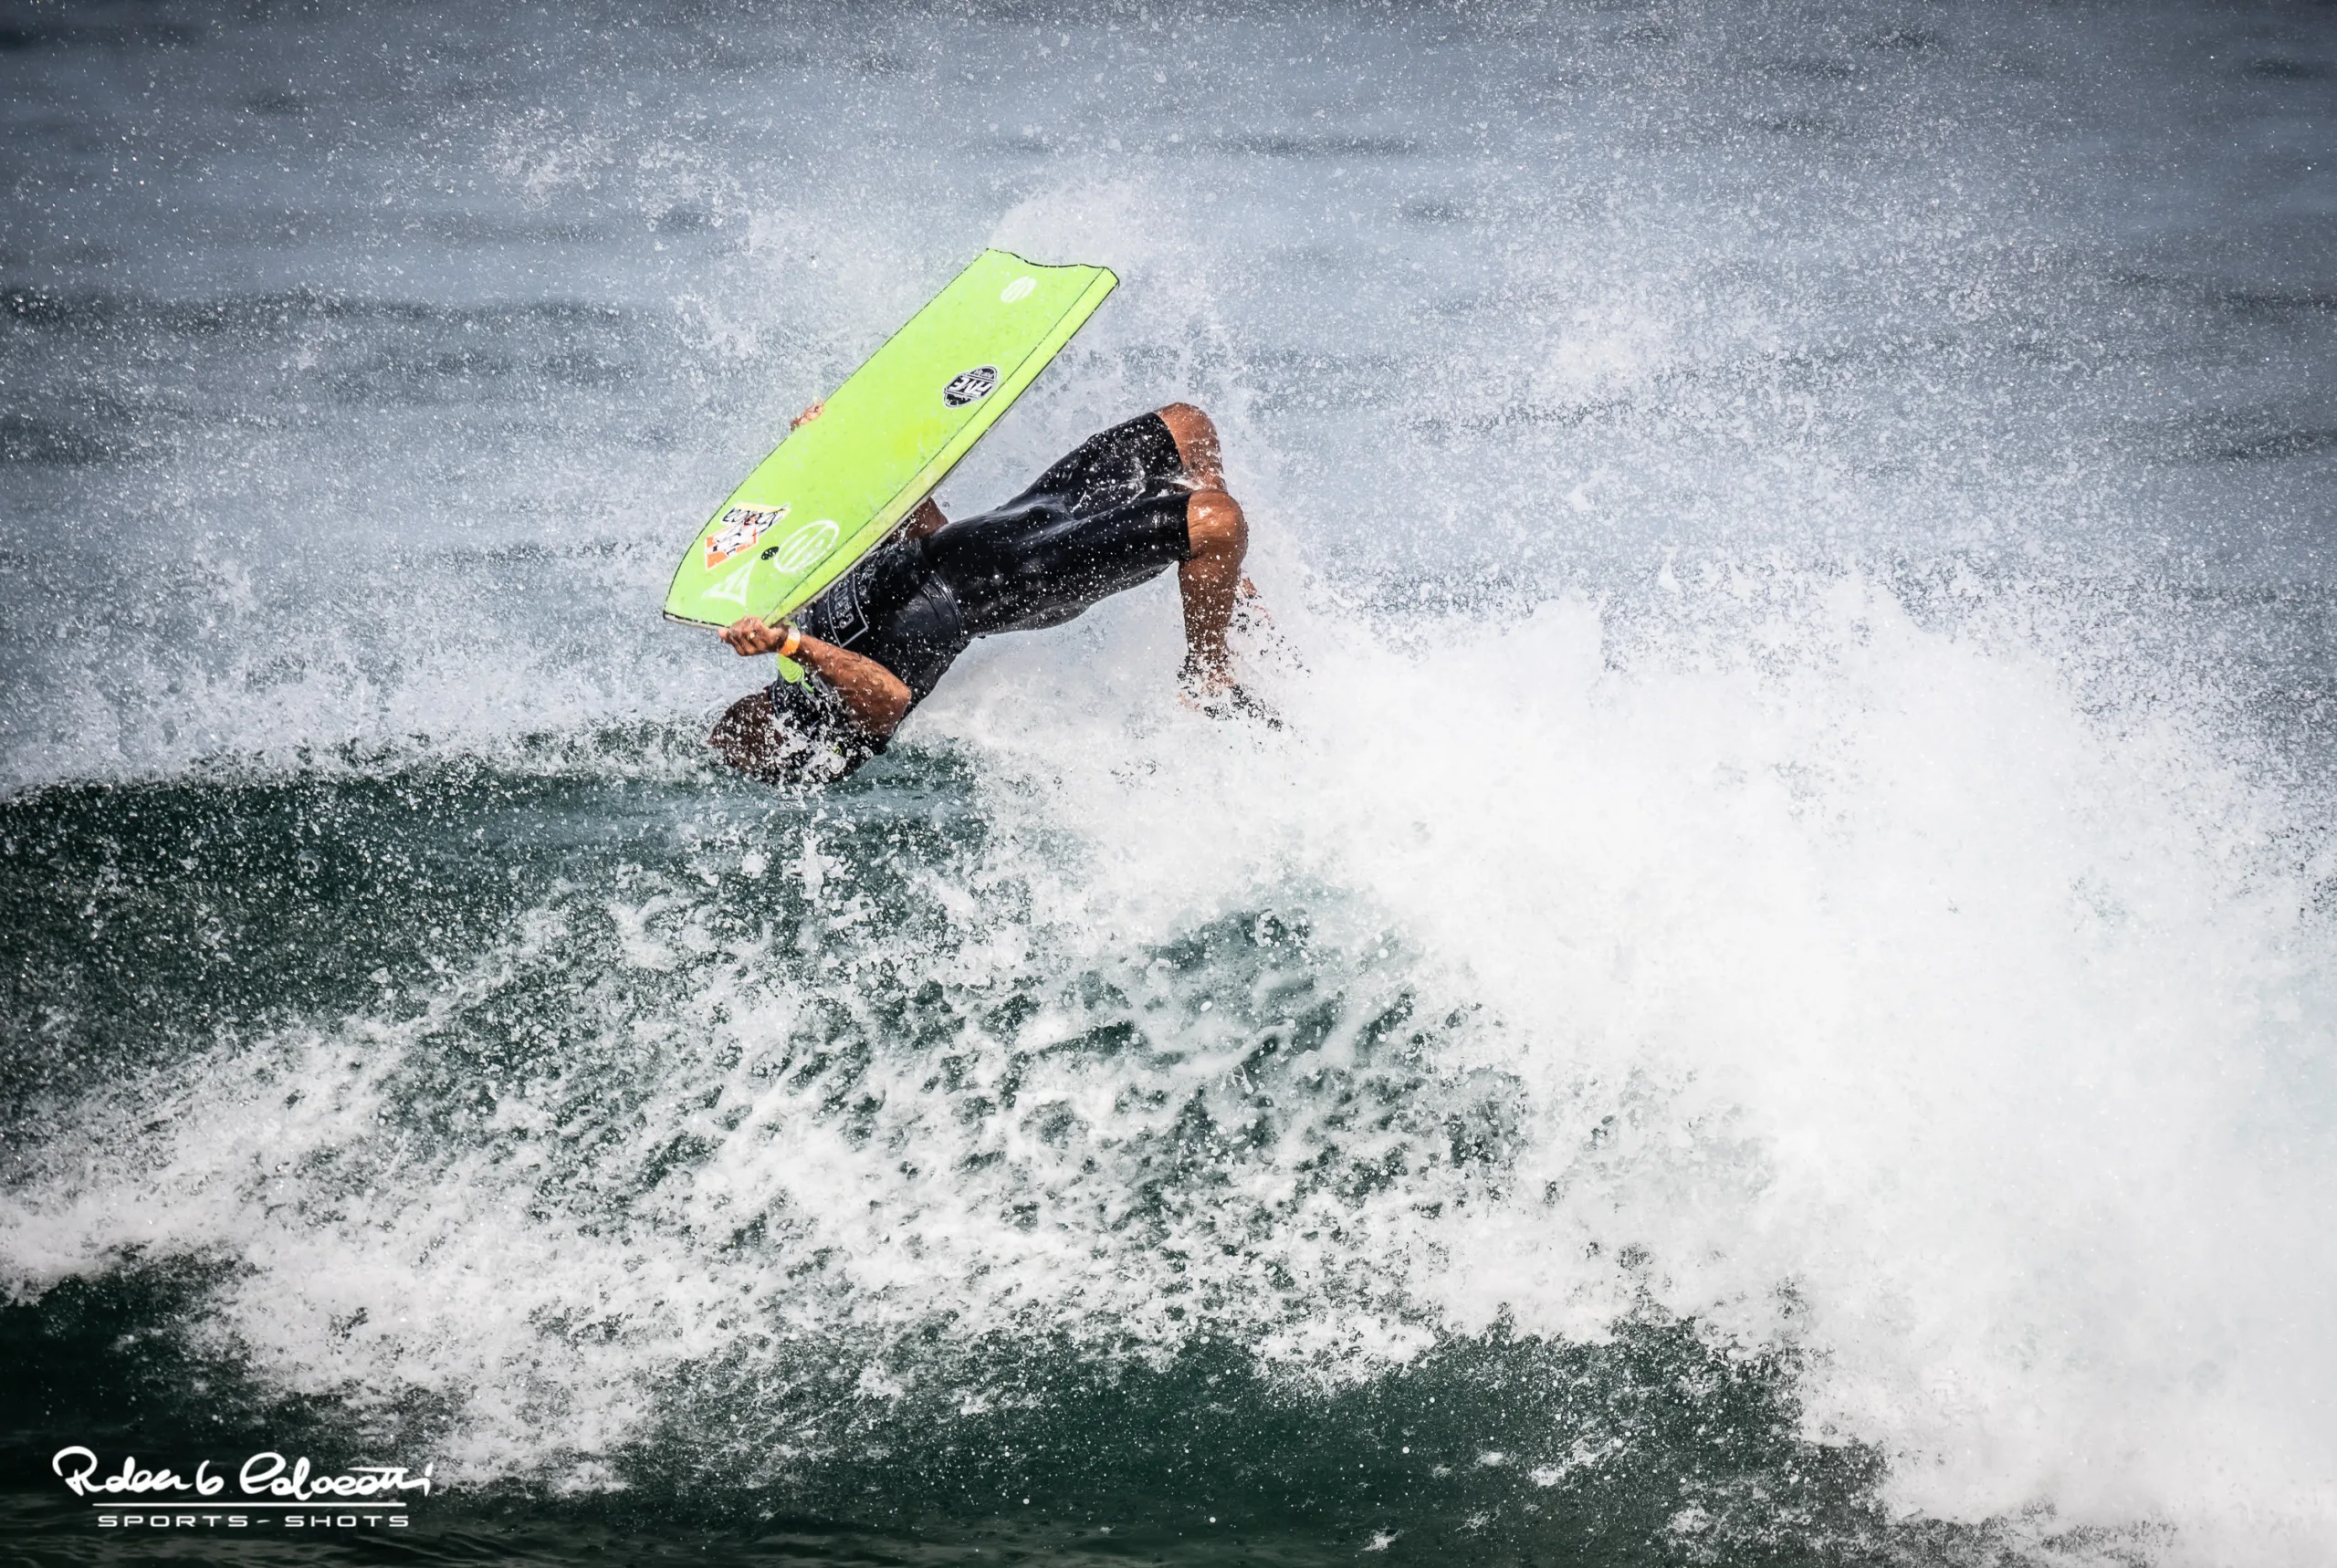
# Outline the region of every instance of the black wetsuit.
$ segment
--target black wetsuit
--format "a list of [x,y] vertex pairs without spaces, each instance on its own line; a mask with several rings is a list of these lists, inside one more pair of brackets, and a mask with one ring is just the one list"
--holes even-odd
[[[1090,437],[1002,507],[957,519],[923,539],[896,540],[872,552],[792,619],[803,632],[871,659],[898,676],[910,689],[912,707],[929,695],[952,662],[978,637],[1061,624],[1095,604],[1190,558],[1186,513],[1189,492],[1173,437],[1158,413],[1148,413]],[[860,728],[838,695],[815,673],[800,682],[775,681],[769,692],[773,716],[799,741],[805,772],[836,778],[886,747]]]

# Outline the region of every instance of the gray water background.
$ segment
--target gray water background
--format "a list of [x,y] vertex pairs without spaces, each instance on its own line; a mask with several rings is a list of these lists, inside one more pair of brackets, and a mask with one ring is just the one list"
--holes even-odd
[[[1105,13],[1085,20],[948,8],[534,14],[27,9],[9,51],[8,595],[10,771],[23,784],[303,741],[499,730],[520,685],[560,723],[663,715],[707,685],[703,650],[634,616],[566,613],[580,596],[650,591],[706,500],[971,250],[996,238],[1109,256],[1128,286],[1064,376],[971,463],[947,496],[990,499],[1095,419],[1185,393],[1220,403],[1263,526],[1336,590],[1399,591],[1425,564],[1435,582],[1630,582],[1669,550],[1757,550],[2294,597],[2324,580],[2331,486],[2328,25],[2317,9],[1489,7]],[[2318,685],[2319,611],[2301,601],[2271,651]]]
[[[873,1519],[1071,1553],[1115,1517],[1165,1546],[1221,1508],[1287,1553],[1662,1559],[2127,1554],[2311,1560],[2332,1540],[2315,1417],[2337,1358],[2313,1306],[2337,1271],[2311,1217],[2332,1159],[2328,568],[2337,462],[2337,27],[2325,6],[1682,6],[346,8],[18,5],[0,19],[0,514],[10,932],[8,1274],[74,1384],[146,1379],[193,1429],[230,1384],[242,1418],[440,1455],[473,1485],[643,1497],[657,1529],[801,1511],[838,1555]],[[1252,656],[1299,737],[1282,750],[1178,728],[1166,591],[966,663],[888,760],[831,802],[768,799],[707,769],[698,727],[751,676],[655,611],[676,549],[800,408],[985,244],[1116,267],[1123,290],[942,492],[947,507],[990,504],[1093,426],[1176,397],[1217,413],[1282,636]],[[26,1452],[114,1408],[27,1401]],[[603,1521],[572,1500],[540,1551],[572,1555]]]

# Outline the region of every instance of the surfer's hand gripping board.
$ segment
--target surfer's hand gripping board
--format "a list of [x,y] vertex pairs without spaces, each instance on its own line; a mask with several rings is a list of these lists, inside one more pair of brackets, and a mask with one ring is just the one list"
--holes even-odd
[[780,653],[784,656],[795,650],[788,646],[791,640],[800,643],[802,635],[792,626],[783,622],[775,628],[754,615],[741,618],[720,632],[718,639],[743,657],[768,653]]
[[910,690],[899,677],[875,660],[804,634],[790,622],[773,626],[749,615],[721,632],[720,640],[743,657],[776,653],[784,665],[791,661],[819,672],[868,736],[882,741],[897,725],[912,701]]
[[717,509],[680,563],[663,609],[669,619],[722,629],[749,616],[774,623],[815,597],[906,518],[1064,345],[1117,284],[1114,273],[1095,266],[1037,266],[1004,251],[984,251],[833,392],[791,422],[790,434]]

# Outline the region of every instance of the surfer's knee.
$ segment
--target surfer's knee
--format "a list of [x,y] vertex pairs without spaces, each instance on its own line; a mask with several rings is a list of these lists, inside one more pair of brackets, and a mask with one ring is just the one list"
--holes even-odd
[[1220,483],[1220,437],[1216,427],[1206,413],[1195,405],[1182,402],[1167,404],[1155,412],[1172,435],[1179,460],[1188,472],[1211,488]]
[[1195,404],[1176,401],[1155,411],[1182,444],[1187,434],[1214,442],[1218,434],[1213,423],[1206,413]]
[[1188,543],[1193,557],[1239,562],[1247,554],[1248,528],[1242,507],[1229,495],[1219,489],[1204,489],[1191,493],[1187,501]]

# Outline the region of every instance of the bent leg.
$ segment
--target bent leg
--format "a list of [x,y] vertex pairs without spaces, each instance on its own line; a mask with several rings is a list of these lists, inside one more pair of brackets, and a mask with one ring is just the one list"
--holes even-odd
[[1009,513],[1038,506],[1079,516],[1089,516],[1141,500],[1192,488],[1186,473],[1186,458],[1168,422],[1157,413],[1148,413],[1091,435],[1043,473],[1026,489],[997,510]]
[[1212,694],[1232,685],[1226,639],[1242,578],[1242,570],[1249,538],[1246,519],[1240,505],[1220,488],[1198,490],[1187,501],[1187,532],[1189,556],[1178,570],[1188,648],[1184,674]]
[[961,608],[967,631],[978,636],[1060,625],[1097,602],[1186,561],[1190,553],[1188,493],[1181,490],[1084,517],[1035,507],[1026,516],[1011,510],[958,520],[923,545],[929,569]]
[[1211,419],[1196,405],[1176,402],[1155,411],[1170,434],[1180,463],[1197,491],[1223,491],[1220,437]]
[[[1039,512],[1087,517],[1145,500],[1206,489],[1223,489],[1218,434],[1206,413],[1189,403],[1173,403],[1093,434],[1047,469],[1022,492],[994,512],[1020,514],[1035,519]],[[938,524],[917,537],[940,531]]]

